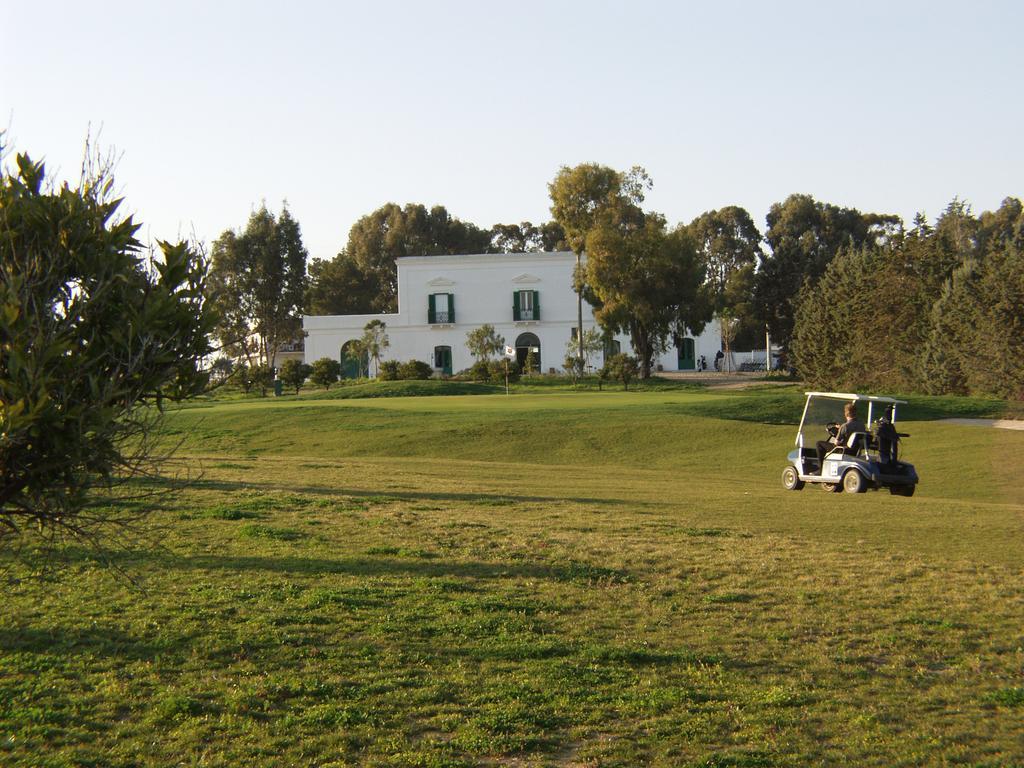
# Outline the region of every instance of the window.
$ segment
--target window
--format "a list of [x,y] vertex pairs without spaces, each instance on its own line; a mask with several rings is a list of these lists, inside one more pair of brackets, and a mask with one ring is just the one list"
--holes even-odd
[[532,290],[522,290],[513,292],[513,317],[514,321],[536,321],[540,319],[539,300],[539,292]]
[[448,293],[430,294],[428,300],[428,323],[433,324],[447,324],[455,322],[454,305],[454,298],[453,294]]

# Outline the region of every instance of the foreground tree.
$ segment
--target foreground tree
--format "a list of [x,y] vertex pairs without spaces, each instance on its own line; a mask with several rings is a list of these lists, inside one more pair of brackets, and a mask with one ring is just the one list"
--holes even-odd
[[243,232],[225,231],[214,244],[210,276],[214,299],[220,316],[218,335],[222,344],[229,353],[245,358],[249,365],[271,365],[276,351],[280,345],[295,338],[301,329],[301,314],[306,285],[306,251],[302,243],[299,227],[286,208],[277,217],[262,207],[252,214]]
[[147,257],[135,235],[140,226],[116,215],[121,201],[111,198],[112,180],[104,170],[83,179],[77,188],[48,186],[43,165],[19,154],[16,173],[3,172],[0,182],[0,486],[0,541],[33,533],[55,542],[72,539],[99,546],[123,543],[141,513],[103,503],[102,493],[131,478],[156,473],[158,457],[155,441],[164,403],[201,393],[209,380],[200,364],[209,351],[214,318],[205,301],[206,258],[187,244],[159,243],[161,258]]

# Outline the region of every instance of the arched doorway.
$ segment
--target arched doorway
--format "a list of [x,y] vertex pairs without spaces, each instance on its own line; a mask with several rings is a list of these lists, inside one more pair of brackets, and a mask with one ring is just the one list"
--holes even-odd
[[357,340],[348,340],[341,348],[340,355],[340,360],[342,367],[342,378],[354,379],[359,377],[368,373],[368,356],[364,353],[361,358],[354,352],[354,347],[357,343]]
[[696,365],[695,346],[694,339],[689,337],[679,340],[677,344],[678,356],[678,370],[696,370]]
[[532,349],[533,354],[534,372],[539,372],[542,370],[541,361],[541,347],[539,339],[534,333],[523,333],[516,340],[515,345],[517,361],[521,370],[525,372],[525,365],[527,357]]

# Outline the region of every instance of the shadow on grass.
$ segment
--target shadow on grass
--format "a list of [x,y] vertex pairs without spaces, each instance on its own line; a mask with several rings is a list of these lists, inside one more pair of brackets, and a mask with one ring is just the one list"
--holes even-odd
[[132,661],[151,661],[161,656],[185,651],[195,639],[190,635],[157,640],[141,639],[110,626],[96,626],[83,628],[0,628],[0,651],[7,653],[25,653],[66,656],[77,654],[103,656]]
[[[384,576],[426,578],[506,579],[510,578],[541,579],[563,583],[610,585],[630,583],[632,575],[628,572],[573,559],[550,562],[487,562],[477,561],[455,562],[432,558],[353,557],[349,558],[329,558],[286,555],[269,556],[253,555],[176,555],[165,550],[112,553],[110,559],[117,566],[136,568],[143,565],[157,566],[162,572],[172,569],[235,572],[257,572],[296,575],[319,575]],[[86,549],[70,548],[64,552],[67,561],[96,562],[95,554]]]
[[[303,485],[262,481],[228,481],[203,478],[189,483],[188,487],[193,489],[227,491],[251,491],[255,489],[287,493],[303,493],[327,496],[344,496],[379,500],[383,497],[396,501],[449,501],[473,502],[486,506],[505,506],[515,503],[554,503],[565,502],[598,506],[619,506],[628,504],[634,507],[645,505],[633,499],[617,499],[589,497],[521,495],[510,496],[506,493],[416,492],[393,490],[349,488],[337,486]],[[162,486],[165,482],[158,478],[135,481],[140,485]]]
[[174,558],[161,559],[161,566],[214,571],[253,571],[288,574],[372,576],[389,576],[423,578],[505,579],[509,578],[542,579],[568,583],[625,583],[631,579],[627,573],[575,561],[563,563],[453,562],[433,559],[429,560],[360,557],[335,559],[292,556],[263,557],[254,555],[240,556],[194,555]]

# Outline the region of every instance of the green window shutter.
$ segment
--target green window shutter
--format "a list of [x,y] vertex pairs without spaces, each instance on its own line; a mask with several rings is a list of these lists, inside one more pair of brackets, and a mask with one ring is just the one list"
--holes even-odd
[[533,291],[533,304],[534,320],[540,320],[541,318],[540,314],[539,299],[539,291]]
[[428,297],[428,323],[433,324],[436,320],[436,295],[431,293]]
[[454,302],[454,294],[448,293],[448,323],[455,323]]
[[513,291],[513,320],[518,322],[521,318],[520,291]]

